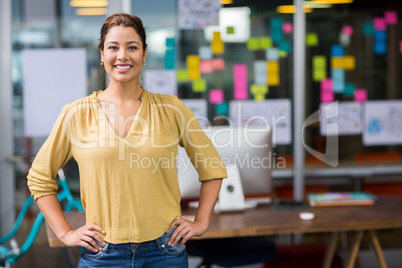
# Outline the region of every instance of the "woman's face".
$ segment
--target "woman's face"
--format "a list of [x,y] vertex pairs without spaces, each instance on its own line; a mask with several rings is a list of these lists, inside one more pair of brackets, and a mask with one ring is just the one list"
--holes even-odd
[[111,81],[122,83],[131,82],[137,80],[147,55],[147,48],[143,51],[143,45],[140,37],[132,27],[115,26],[110,28],[105,37],[103,52],[101,50],[101,56],[106,72],[109,74]]

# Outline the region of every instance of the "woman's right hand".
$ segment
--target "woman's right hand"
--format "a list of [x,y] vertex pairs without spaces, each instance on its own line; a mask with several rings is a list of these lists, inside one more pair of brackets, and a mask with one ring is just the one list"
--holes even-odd
[[105,246],[106,244],[102,237],[96,232],[98,232],[104,235],[106,232],[99,226],[95,224],[89,224],[91,225],[86,225],[79,228],[75,230],[70,230],[63,234],[59,239],[62,242],[66,245],[71,247],[80,246],[92,251],[95,253],[103,249],[95,242],[98,241],[101,245]]

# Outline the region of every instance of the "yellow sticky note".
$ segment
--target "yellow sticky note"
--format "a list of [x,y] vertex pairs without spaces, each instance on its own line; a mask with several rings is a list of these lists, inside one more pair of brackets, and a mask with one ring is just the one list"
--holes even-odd
[[252,84],[250,88],[250,92],[254,95],[259,95],[268,93],[268,87],[269,86],[265,85]]
[[247,48],[252,51],[255,51],[259,49],[259,47],[260,47],[258,38],[250,38],[247,42]]
[[197,80],[201,78],[201,74],[199,69],[195,69],[196,68],[192,69],[189,69],[188,72],[188,78],[191,80]]
[[202,79],[197,79],[199,80],[194,80],[192,83],[192,87],[193,91],[197,93],[204,92],[206,91],[206,80]]
[[221,41],[215,41],[211,42],[211,50],[213,54],[223,54],[224,52],[224,43]]
[[279,54],[280,58],[286,58],[288,56],[288,52],[284,51],[279,51]]
[[335,69],[338,68],[338,69],[341,68],[341,69],[344,68],[344,58],[342,57],[331,57],[331,68]]
[[279,71],[279,62],[277,61],[267,61],[267,72],[270,73],[278,73]]
[[268,78],[268,85],[271,86],[278,86],[280,83],[279,77],[279,73],[269,73]]
[[355,57],[353,56],[344,56],[343,59],[343,65],[345,70],[354,70],[355,68]]
[[186,60],[187,64],[187,66],[188,70],[196,68],[199,69],[200,59],[198,55],[188,55]]
[[318,35],[315,33],[307,33],[306,36],[306,45],[309,46],[317,46],[318,44]]
[[327,78],[326,70],[320,69],[322,70],[316,69],[318,70],[313,70],[313,81],[318,82],[319,82],[325,79],[326,78]]
[[258,94],[254,95],[254,100],[259,101],[265,100],[265,94]]
[[221,36],[220,32],[214,32],[213,35],[212,42],[217,41],[221,41]]
[[178,69],[177,72],[177,82],[185,82],[189,80],[188,76],[188,72],[187,69]]
[[326,57],[322,55],[316,55],[312,57],[313,64],[313,68],[318,68],[320,69],[325,68],[325,70],[327,65],[326,62]]
[[267,49],[272,47],[272,40],[271,38],[267,36],[268,37],[260,37],[259,44],[259,48],[262,49]]

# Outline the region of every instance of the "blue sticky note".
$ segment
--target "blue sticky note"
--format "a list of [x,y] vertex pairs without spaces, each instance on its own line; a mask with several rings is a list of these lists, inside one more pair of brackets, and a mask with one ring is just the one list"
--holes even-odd
[[335,79],[345,80],[345,71],[342,69],[332,69],[331,72],[331,76],[334,80]]
[[332,77],[333,81],[333,89],[334,93],[342,93],[344,92],[345,82],[345,71],[342,69],[333,69],[331,72]]
[[166,47],[169,48],[174,48],[175,46],[174,38],[166,38]]
[[270,26],[271,30],[277,30],[282,31],[282,26],[283,22],[281,18],[272,18],[270,21]]
[[287,40],[283,40],[279,41],[279,48],[281,51],[290,52],[291,48],[290,42]]
[[228,113],[228,104],[227,102],[223,102],[215,105],[215,110],[216,114],[218,114],[227,115]]
[[273,41],[279,43],[282,39],[283,41],[283,32],[281,31],[275,30],[277,31],[274,31],[270,34],[273,36],[271,36]]
[[167,49],[165,53],[165,69],[170,70],[174,70],[175,68],[175,50],[173,49]]
[[386,31],[382,30],[378,30],[374,31],[374,39],[377,40],[386,40],[387,35]]
[[387,45],[385,41],[384,43],[381,39],[381,41],[374,42],[374,54],[377,55],[382,55],[386,54],[387,50]]
[[374,27],[372,22],[366,22],[365,24],[364,22],[363,29],[363,33],[366,35],[373,35],[374,31]]
[[332,45],[331,48],[331,56],[344,56],[344,50],[343,46],[339,45]]
[[345,83],[344,92],[343,91],[344,96],[351,97],[353,97],[355,88],[355,84],[351,83]]

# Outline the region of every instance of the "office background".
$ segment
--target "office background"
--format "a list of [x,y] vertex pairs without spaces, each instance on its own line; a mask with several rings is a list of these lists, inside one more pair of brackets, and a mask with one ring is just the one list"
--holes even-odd
[[[353,166],[360,166],[355,160],[367,156],[375,162],[392,160],[400,166],[402,146],[402,76],[402,33],[401,29],[402,3],[396,0],[355,0],[348,3],[314,7],[314,1],[306,1],[305,26],[305,63],[303,70],[295,69],[295,38],[297,26],[292,13],[286,5],[293,5],[292,1],[237,0],[223,2],[224,9],[244,8],[249,21],[246,38],[240,34],[241,25],[227,25],[221,32],[223,51],[219,51],[219,38],[207,31],[205,25],[182,25],[179,0],[120,1],[110,0],[107,6],[89,13],[89,8],[74,7],[69,0],[7,0],[0,3],[1,24],[0,63],[1,138],[0,143],[0,229],[3,234],[12,226],[18,207],[27,196],[26,176],[31,160],[47,136],[27,136],[24,108],[24,69],[28,63],[23,61],[26,50],[41,49],[85,49],[86,75],[85,82],[87,94],[105,88],[105,77],[100,69],[97,45],[100,28],[107,15],[122,10],[138,15],[146,26],[149,50],[147,63],[143,74],[145,85],[147,89],[147,71],[152,78],[152,71],[174,71],[177,88],[175,92],[182,100],[191,99],[206,101],[206,116],[212,124],[227,124],[226,120],[217,120],[216,115],[230,116],[230,104],[236,101],[253,101],[256,107],[269,107],[273,100],[287,100],[295,104],[294,80],[295,72],[304,72],[304,117],[317,121],[319,116],[318,111],[334,101],[338,101],[340,118],[337,155],[325,156],[330,160],[334,157]],[[321,115],[321,123],[315,122],[304,129],[304,140],[307,146],[324,155],[327,147],[327,129],[322,128],[325,115]],[[274,150],[277,159],[283,158],[289,170],[294,166],[294,125],[288,125],[289,139],[277,144]],[[72,160],[66,170],[72,188],[78,195],[78,170]],[[193,79],[188,56],[199,56],[201,72]],[[306,162],[319,162],[325,167],[333,168],[313,154],[306,152]],[[244,81],[239,81],[235,68],[240,65],[248,70]],[[235,84],[246,83],[246,96],[239,96],[234,92],[242,92]],[[400,184],[400,174],[397,170],[389,180]],[[292,180],[278,180],[278,185],[292,185]],[[55,62],[47,68],[54,69],[65,63]],[[380,132],[385,134],[380,138],[369,136]],[[223,41],[231,35],[238,36],[230,41]],[[46,99],[40,106],[45,106],[52,99]],[[368,112],[379,115],[373,119]],[[42,69],[43,74],[51,70]],[[182,1],[190,4],[195,1]]]

